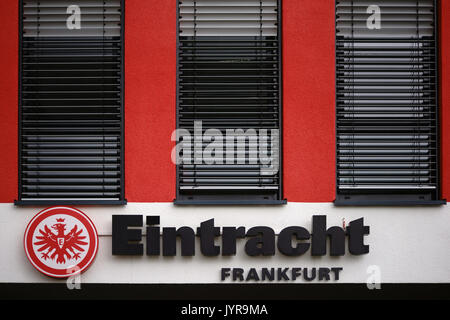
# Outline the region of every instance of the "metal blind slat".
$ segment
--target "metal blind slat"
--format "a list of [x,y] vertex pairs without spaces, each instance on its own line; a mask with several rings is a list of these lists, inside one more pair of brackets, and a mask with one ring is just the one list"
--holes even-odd
[[[375,200],[381,203],[385,200],[439,200],[438,153],[437,70],[436,57],[435,0],[396,0],[392,1],[338,0],[336,4],[336,86],[337,148],[337,200],[341,203],[363,200]],[[376,18],[378,25],[373,25]]]
[[[178,128],[185,129],[194,134],[194,121],[202,121],[204,139],[211,139],[205,131],[209,129],[216,129],[224,135],[223,156],[233,158],[234,163],[208,164],[180,164],[177,169],[177,201],[221,200],[231,202],[241,200],[281,200],[281,176],[279,172],[269,176],[262,173],[258,148],[267,148],[269,152],[280,154],[280,148],[269,143],[253,142],[250,137],[245,143],[235,141],[231,143],[225,141],[226,132],[230,129],[254,130],[267,129],[280,129],[280,49],[278,25],[279,21],[278,0],[251,0],[237,1],[207,0],[180,0],[179,5],[178,89],[177,122]],[[191,146],[193,157],[203,154],[194,148],[205,149],[209,143],[192,141],[192,144],[180,142],[181,146]],[[245,158],[244,163],[237,163],[239,156]],[[204,161],[214,161],[205,155]]]
[[[58,0],[28,0],[23,2],[22,13],[21,59],[20,154],[20,203],[59,203],[119,203],[124,201],[123,186],[122,78],[122,2],[118,0],[76,0],[72,1]],[[75,11],[68,10],[69,6],[75,6],[80,9],[80,27],[69,28],[68,20]]]

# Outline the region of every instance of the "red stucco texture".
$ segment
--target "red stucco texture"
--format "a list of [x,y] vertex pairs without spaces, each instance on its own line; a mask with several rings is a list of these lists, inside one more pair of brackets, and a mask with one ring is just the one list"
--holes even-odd
[[[335,123],[334,0],[283,0],[283,104],[284,188],[285,198],[292,202],[329,202],[335,199]],[[170,139],[175,126],[176,80],[176,1],[138,0],[126,0],[125,55],[125,152],[126,199],[131,202],[171,202],[175,196],[175,168],[171,161],[171,150],[174,144]],[[18,152],[17,148],[18,100],[18,1],[0,1],[0,36],[2,40],[2,49],[0,53],[1,74],[0,81],[0,138],[0,202],[12,202],[17,198]],[[450,198],[450,1],[441,1],[440,15],[441,103],[442,123],[442,189],[444,198]]]

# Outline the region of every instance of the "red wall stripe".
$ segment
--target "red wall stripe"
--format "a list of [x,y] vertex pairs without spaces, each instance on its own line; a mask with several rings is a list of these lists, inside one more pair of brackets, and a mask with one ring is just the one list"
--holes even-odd
[[0,51],[0,68],[1,72],[0,81],[0,117],[1,121],[0,130],[0,202],[12,202],[17,199],[18,181],[18,74],[18,14],[18,1],[0,1],[0,38],[2,42],[2,47]]
[[[283,11],[284,159],[284,183],[285,197],[291,202],[328,202],[334,200],[335,194],[335,95],[334,38],[334,2],[327,0],[283,0]],[[126,0],[125,71],[125,104],[125,149],[126,198],[131,202],[171,202],[175,195],[175,169],[170,159],[170,153],[173,146],[170,137],[175,125],[176,35],[176,1],[136,0]],[[0,157],[0,202],[11,202],[17,198],[17,154],[18,22],[18,1],[0,1],[0,35],[3,46],[0,56],[0,65],[2,72],[0,79],[0,115],[2,123],[0,127],[0,149],[2,153]],[[450,87],[450,1],[441,1],[440,19],[441,43],[441,79],[442,183],[443,197],[450,199]]]
[[312,1],[308,0],[284,0],[283,5],[283,65],[284,107],[283,111],[284,151],[284,193],[288,201],[309,202],[328,202],[334,200],[335,190],[335,84],[334,25],[335,27],[334,2],[327,0]]
[[173,201],[175,192],[175,168],[170,159],[172,144],[170,138],[175,126],[176,72],[176,1],[153,1],[127,0],[125,12],[125,71],[125,178],[126,182],[125,189],[127,201],[136,202],[158,202]]
[[441,0],[440,17],[440,66],[441,84],[440,88],[441,98],[441,141],[441,157],[442,161],[441,166],[442,188],[442,197],[450,201],[450,1],[446,0]]

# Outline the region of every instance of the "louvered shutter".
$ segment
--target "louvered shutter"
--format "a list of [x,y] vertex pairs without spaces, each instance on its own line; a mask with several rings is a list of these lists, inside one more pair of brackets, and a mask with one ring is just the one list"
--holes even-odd
[[336,36],[337,166],[337,204],[440,204],[439,177],[439,133],[437,50],[436,21],[436,2],[432,0],[338,0],[336,4]]
[[[281,130],[281,92],[280,1],[274,0],[197,0],[179,0],[178,5],[178,75],[177,128],[186,129],[194,136],[194,122],[202,121],[202,134],[209,129],[218,129],[223,135],[224,144],[227,129],[242,129],[245,133],[250,128],[259,133],[261,129]],[[232,150],[224,148],[224,157],[228,156],[237,159],[233,163],[211,164],[199,163],[183,164],[177,165],[177,198],[175,202],[179,204],[188,203],[282,203],[281,161],[275,165],[280,169],[270,174],[262,173],[260,161],[256,160],[260,151],[255,151],[250,138],[244,143],[235,143]],[[265,144],[264,140],[260,139],[256,142],[258,150],[262,147],[267,147],[270,154],[277,154],[279,160],[281,152],[280,134],[277,136],[269,134],[269,143]],[[240,152],[245,154],[245,164],[238,160]],[[204,149],[208,143],[202,141],[201,145]],[[197,154],[192,143],[192,155]]]
[[122,14],[123,7],[120,0],[22,0],[21,5],[20,91],[19,112],[19,204],[124,204],[123,141],[123,85],[122,52],[123,45]]

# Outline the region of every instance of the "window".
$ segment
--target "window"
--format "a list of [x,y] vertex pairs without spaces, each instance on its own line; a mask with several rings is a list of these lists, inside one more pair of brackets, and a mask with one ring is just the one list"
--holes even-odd
[[177,127],[180,132],[177,141],[182,150],[177,156],[177,204],[275,204],[282,203],[281,146],[281,86],[280,1],[272,0],[179,0],[178,5],[178,68],[177,91]]
[[446,202],[440,200],[439,163],[439,120],[438,97],[437,28],[436,1],[430,0],[354,0],[338,0],[336,4],[336,62],[337,192],[336,205],[355,205],[438,204]]
[[20,4],[20,61],[19,116],[19,198],[16,204],[124,204],[123,139],[123,49],[123,3],[119,0],[70,0],[22,0]]

